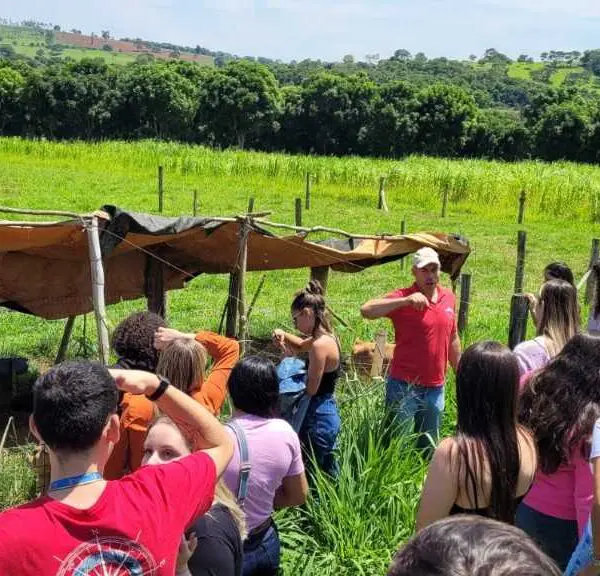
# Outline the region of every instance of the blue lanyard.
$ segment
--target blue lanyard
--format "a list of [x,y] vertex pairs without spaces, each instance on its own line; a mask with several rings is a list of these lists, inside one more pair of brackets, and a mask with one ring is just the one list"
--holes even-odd
[[103,478],[102,474],[98,471],[65,478],[57,480],[51,483],[49,489],[51,491],[56,491],[65,489],[94,482]]

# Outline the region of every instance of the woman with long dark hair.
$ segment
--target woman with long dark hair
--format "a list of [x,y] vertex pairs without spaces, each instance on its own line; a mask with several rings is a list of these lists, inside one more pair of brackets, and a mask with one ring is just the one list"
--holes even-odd
[[435,451],[423,490],[416,523],[419,530],[446,516],[459,513],[477,514],[513,524],[517,505],[529,489],[534,478],[537,462],[534,440],[529,432],[517,423],[517,399],[519,375],[516,359],[507,347],[492,341],[483,341],[470,346],[463,354],[458,366],[456,382],[457,406],[457,426],[455,435],[442,441]]
[[533,487],[517,511],[517,525],[529,533],[554,560],[564,570],[589,517],[593,492],[593,477],[587,460],[593,427],[600,414],[600,338],[581,334],[574,337],[552,361],[529,381],[521,398],[520,421],[533,431],[541,464]]
[[300,431],[300,437],[304,447],[313,454],[317,463],[321,469],[333,478],[337,477],[339,469],[335,453],[336,442],[341,426],[340,419],[334,396],[335,387],[340,374],[341,353],[338,341],[333,334],[328,318],[322,286],[317,280],[311,280],[305,288],[296,293],[291,305],[291,312],[294,324],[303,337],[298,336],[279,330],[273,331],[273,338],[285,354],[308,353],[306,392],[311,398],[303,424]]

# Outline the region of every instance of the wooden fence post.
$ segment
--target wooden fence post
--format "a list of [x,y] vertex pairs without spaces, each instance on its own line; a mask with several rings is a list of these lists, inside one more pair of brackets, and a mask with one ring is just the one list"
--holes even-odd
[[523,289],[525,258],[526,245],[527,233],[524,231],[519,231],[518,234],[517,260],[515,278],[514,293],[518,294],[522,293]]
[[519,224],[523,224],[525,206],[526,198],[526,194],[525,190],[522,190],[520,194],[519,201],[518,223]]
[[443,195],[442,202],[442,210],[441,217],[444,218],[446,217],[448,200],[448,195],[449,191],[448,189],[448,185],[444,185]]
[[[404,218],[401,222],[401,230],[400,228],[401,235],[405,235],[406,233],[406,218]],[[406,269],[405,268],[406,256],[401,259],[400,265],[402,270]]]
[[458,315],[458,331],[461,337],[468,325],[468,318],[470,299],[471,274],[466,273],[461,275],[460,301]]
[[382,377],[383,365],[385,357],[385,349],[387,338],[387,330],[379,330],[376,335],[375,346],[371,370],[371,377]]
[[65,324],[63,335],[61,341],[57,355],[55,360],[55,364],[58,364],[64,361],[68,347],[74,325],[75,320],[76,316],[69,316]]
[[301,227],[302,225],[302,202],[300,198],[296,198],[295,203],[295,225]]
[[310,209],[311,193],[311,176],[309,172],[307,172],[306,177],[305,207],[307,211],[308,210]]
[[585,301],[588,304],[594,300],[594,295],[596,287],[596,275],[591,270],[594,264],[598,262],[599,258],[600,240],[598,239],[593,239],[592,244],[590,258],[589,268],[591,272],[588,276],[587,282],[586,284]]
[[146,254],[145,279],[145,294],[147,301],[147,307],[148,311],[153,312],[166,319],[167,304],[166,295],[164,285],[164,274],[163,263],[158,260],[150,254]]
[[193,193],[193,216],[195,217],[197,216],[198,206],[198,194],[197,190],[194,190]]
[[248,237],[250,229],[248,219],[244,219],[241,224],[240,235],[240,251],[239,274],[238,312],[239,316],[238,323],[238,329],[240,349],[240,356],[243,357],[247,348],[248,332],[248,327],[246,305],[246,294],[245,283],[247,264],[248,242]]
[[91,269],[92,293],[95,317],[97,329],[99,358],[103,365],[107,366],[109,357],[109,341],[106,314],[105,305],[105,295],[104,291],[105,283],[105,279],[99,237],[98,218],[94,215],[86,230],[88,241],[89,254]]
[[234,338],[238,335],[238,301],[239,289],[239,275],[236,262],[234,270],[230,273],[228,299],[226,310],[226,322],[225,333],[227,337]]
[[325,294],[327,290],[328,280],[330,270],[329,266],[323,266],[311,268],[311,272],[310,279],[319,281],[323,289],[323,293]]
[[523,293],[513,295],[511,300],[510,319],[508,344],[511,349],[513,349],[525,339],[529,308],[529,302],[527,298]]
[[247,213],[249,214],[253,213],[254,209],[254,197],[250,197],[248,203]]
[[379,188],[378,205],[378,209],[388,212],[388,208],[385,196],[385,185],[386,177],[380,177]]
[[158,169],[158,209],[159,213],[163,213],[163,205],[164,183],[164,173],[163,166],[159,164]]

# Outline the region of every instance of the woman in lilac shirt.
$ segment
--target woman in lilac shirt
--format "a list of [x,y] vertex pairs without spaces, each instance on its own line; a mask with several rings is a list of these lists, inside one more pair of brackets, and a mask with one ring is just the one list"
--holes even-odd
[[514,352],[518,361],[521,376],[529,372],[543,368],[553,357],[557,355],[568,341],[579,332],[580,322],[576,288],[564,280],[550,280],[542,286],[540,298],[536,308],[537,327],[537,334],[536,338],[524,342],[515,347]]
[[591,471],[588,463],[589,443],[595,421],[600,415],[600,338],[581,334],[575,336],[547,366],[529,380],[521,398],[520,421],[534,433],[538,453],[539,469],[531,490],[517,510],[516,524],[537,540],[541,547],[564,570],[589,517],[592,501],[593,484]]
[[247,493],[243,505],[249,534],[244,544],[243,576],[267,576],[278,574],[280,555],[280,544],[277,529],[272,519],[274,509],[302,505],[306,500],[308,489],[298,436],[287,422],[275,417],[279,393],[278,377],[273,363],[257,356],[247,356],[236,364],[231,373],[228,384],[230,396],[234,406],[231,434],[237,438],[234,455],[223,477],[225,484],[235,494],[239,494],[242,468],[241,452],[239,439],[240,429],[247,444],[249,472]]

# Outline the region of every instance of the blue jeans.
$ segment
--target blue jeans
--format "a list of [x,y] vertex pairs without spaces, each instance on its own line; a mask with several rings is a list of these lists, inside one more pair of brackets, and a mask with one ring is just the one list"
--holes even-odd
[[243,570],[243,576],[269,576],[278,574],[280,559],[280,541],[276,526],[273,522],[260,540],[254,542],[251,535],[244,543]]
[[584,532],[575,550],[572,555],[566,570],[565,572],[565,576],[575,576],[593,560],[593,549],[592,538],[591,521],[588,521]]
[[333,478],[338,478],[339,468],[335,452],[337,437],[341,427],[341,421],[333,394],[325,394],[312,397],[301,430],[300,437],[305,449],[312,453],[318,465],[322,470]]
[[542,550],[556,562],[560,569],[564,571],[574,550],[577,546],[578,536],[577,521],[566,520],[547,515],[537,511],[523,503],[517,507],[516,518],[516,526],[523,530],[536,541]]
[[413,429],[408,431],[418,434],[417,447],[430,453],[438,440],[442,413],[444,408],[444,386],[434,387],[427,387],[412,385],[404,381],[388,378],[386,385],[386,396],[385,400],[386,408],[395,425],[405,428],[412,425]]

